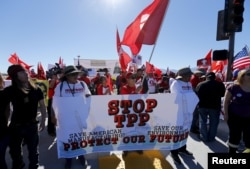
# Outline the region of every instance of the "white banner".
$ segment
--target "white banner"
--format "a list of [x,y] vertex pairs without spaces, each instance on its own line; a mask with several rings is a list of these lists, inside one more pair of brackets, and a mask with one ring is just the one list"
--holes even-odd
[[179,95],[166,93],[166,94],[131,95],[113,95],[91,96],[87,98],[79,97],[53,97],[53,106],[58,120],[57,133],[58,158],[75,157],[84,154],[95,152],[106,152],[118,150],[138,150],[161,149],[169,150],[176,149],[186,144],[187,139],[192,120],[193,111],[198,101],[197,96],[193,93],[181,94]]

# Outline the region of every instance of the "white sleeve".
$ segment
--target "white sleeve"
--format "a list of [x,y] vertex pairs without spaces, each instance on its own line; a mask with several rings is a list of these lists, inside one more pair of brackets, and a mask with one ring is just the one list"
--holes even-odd
[[179,89],[179,85],[177,80],[174,80],[171,85],[170,88],[170,92],[173,93],[179,93],[180,92]]

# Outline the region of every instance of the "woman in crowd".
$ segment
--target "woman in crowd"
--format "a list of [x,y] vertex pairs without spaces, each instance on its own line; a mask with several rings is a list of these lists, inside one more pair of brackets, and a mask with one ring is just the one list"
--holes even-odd
[[243,136],[243,140],[247,149],[244,152],[250,153],[250,124],[249,126],[250,118],[250,69],[244,69],[239,72],[236,80],[235,83],[227,87],[224,100],[224,119],[227,121],[229,129],[229,138],[228,143],[229,153],[236,153],[237,150],[241,139],[242,134]]
[[[2,108],[0,113],[2,114],[6,107],[8,107],[12,102],[13,110],[9,127],[9,139],[10,154],[13,161],[12,164],[12,169],[22,169],[25,165],[23,159],[22,145],[23,141],[26,143],[28,150],[29,156],[29,169],[37,169],[39,165],[39,153],[38,149],[39,139],[39,135],[38,131],[42,131],[44,129],[45,125],[46,109],[43,92],[40,88],[31,82],[27,72],[22,66],[17,64],[17,65],[10,65],[7,71],[10,78],[11,78],[12,84],[3,90],[3,97],[4,99],[1,104]],[[41,119],[39,129],[38,128],[37,112],[38,108],[38,104],[40,105]]]

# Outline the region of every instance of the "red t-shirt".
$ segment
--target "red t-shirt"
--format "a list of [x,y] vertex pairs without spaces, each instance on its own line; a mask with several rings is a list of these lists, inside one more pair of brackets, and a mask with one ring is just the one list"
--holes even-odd
[[191,82],[193,89],[194,87],[195,89],[198,84],[199,83],[202,81],[200,78],[194,75],[193,74],[190,80],[190,84]]
[[[105,91],[103,88],[103,85],[101,83],[99,86],[98,84],[97,91],[97,95],[104,95],[103,91]],[[105,88],[109,88],[109,85],[105,86],[107,87],[104,87]],[[111,93],[110,92],[110,94],[111,94]]]
[[161,81],[161,84],[160,82],[159,87],[164,89],[165,90],[169,90],[169,83],[165,82],[166,81]]
[[89,87],[91,82],[90,79],[88,77],[83,76],[78,79],[79,80],[84,81]]
[[125,85],[121,87],[120,90],[120,94],[137,94],[136,91],[136,87],[135,86],[133,87],[127,86],[129,85]]
[[[48,98],[51,99],[54,95],[54,90],[59,82],[60,81],[56,81],[53,87],[51,88],[49,88],[48,93]],[[52,80],[49,80],[49,84],[51,81]]]

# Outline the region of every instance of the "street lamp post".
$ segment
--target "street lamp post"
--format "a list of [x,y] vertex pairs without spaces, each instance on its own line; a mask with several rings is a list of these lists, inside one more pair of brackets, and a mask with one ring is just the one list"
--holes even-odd
[[80,60],[80,55],[76,56],[78,57],[78,62],[76,67],[78,67],[76,68],[80,70],[81,69]]

